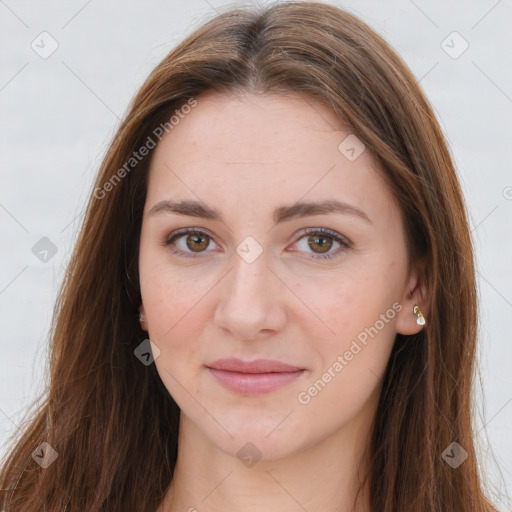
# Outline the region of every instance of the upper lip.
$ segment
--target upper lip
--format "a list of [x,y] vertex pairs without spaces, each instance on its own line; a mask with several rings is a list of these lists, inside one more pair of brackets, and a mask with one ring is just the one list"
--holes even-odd
[[303,368],[301,368],[273,360],[261,359],[250,361],[245,361],[234,358],[229,358],[225,359],[220,359],[212,363],[207,365],[207,367],[220,370],[247,373],[260,373],[283,372],[293,372],[303,370]]

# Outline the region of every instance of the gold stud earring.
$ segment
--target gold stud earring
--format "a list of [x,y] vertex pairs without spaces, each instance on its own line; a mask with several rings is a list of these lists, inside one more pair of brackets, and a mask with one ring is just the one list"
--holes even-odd
[[419,306],[418,305],[414,305],[413,309],[413,313],[417,315],[416,323],[419,325],[425,325],[425,319]]

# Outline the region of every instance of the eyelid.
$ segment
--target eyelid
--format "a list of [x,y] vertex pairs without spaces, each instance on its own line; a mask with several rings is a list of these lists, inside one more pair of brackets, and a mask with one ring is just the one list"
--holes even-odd
[[[204,228],[189,227],[175,230],[165,237],[161,244],[165,247],[168,247],[174,240],[184,236],[184,235],[198,233],[196,234],[206,235],[209,239],[215,243],[214,237],[208,230]],[[187,257],[192,258],[197,257],[201,257],[201,253],[189,253],[178,249],[176,250],[170,249],[172,253],[179,254],[183,254]],[[202,251],[205,252],[211,252],[209,251]]]
[[[334,240],[339,243],[341,247],[337,251],[323,255],[322,253],[309,253],[312,260],[327,260],[335,257],[344,250],[352,248],[353,243],[344,236],[337,232],[327,228],[317,227],[308,227],[301,230],[294,234],[295,242],[292,243],[294,245],[307,235],[317,234],[324,235]],[[187,234],[194,234],[206,235],[209,239],[215,243],[215,238],[206,228],[192,227],[188,227],[175,230],[165,237],[162,243],[163,247],[168,247],[175,240]],[[210,252],[212,251],[204,251],[196,253],[179,250],[170,249],[172,253],[184,255],[190,258],[201,257],[201,254]],[[291,252],[302,252],[297,250]]]
[[300,231],[295,236],[298,238],[294,244],[298,243],[301,239],[308,235],[313,235],[317,234],[327,236],[337,242],[341,246],[336,251],[328,253],[315,253],[313,252],[309,253],[309,259],[320,261],[326,261],[331,259],[335,259],[341,256],[341,254],[347,250],[352,248],[353,246],[352,242],[346,238],[346,237],[335,231],[327,228],[317,227],[310,228],[306,228]]

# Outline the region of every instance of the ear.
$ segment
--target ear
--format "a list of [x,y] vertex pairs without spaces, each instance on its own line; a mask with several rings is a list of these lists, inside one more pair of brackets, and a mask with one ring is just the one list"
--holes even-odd
[[140,326],[142,330],[148,332],[147,322],[145,313],[144,306],[141,304],[138,309],[138,311],[140,314]]
[[424,267],[418,265],[412,271],[406,284],[401,302],[402,308],[398,315],[396,323],[396,329],[398,333],[405,335],[411,335],[416,334],[422,330],[426,325],[417,324],[418,315],[414,311],[414,305],[419,306],[425,319],[425,323],[428,323],[428,317],[429,291],[427,288],[424,271]]

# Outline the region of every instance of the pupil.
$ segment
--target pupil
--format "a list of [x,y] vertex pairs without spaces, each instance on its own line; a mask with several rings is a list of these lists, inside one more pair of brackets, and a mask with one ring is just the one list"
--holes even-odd
[[[192,244],[202,245],[203,246],[198,248],[203,249],[205,249],[204,244],[205,243],[201,244],[201,239],[205,240],[207,239],[197,234],[190,235],[190,238],[194,239],[193,240],[193,242],[189,243],[187,242],[189,249],[194,249],[194,247],[189,246]],[[195,248],[197,249],[197,245]]]
[[[314,244],[318,245],[323,250],[319,252],[325,252],[329,250],[330,246],[330,245],[327,241],[326,243],[327,237],[319,236],[314,236],[310,238],[310,240],[312,239]],[[317,241],[324,241],[323,243]]]

